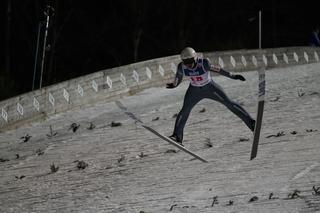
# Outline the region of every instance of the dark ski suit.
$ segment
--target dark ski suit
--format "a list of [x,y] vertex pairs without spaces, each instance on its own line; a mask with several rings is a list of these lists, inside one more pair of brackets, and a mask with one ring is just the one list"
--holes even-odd
[[[238,104],[229,99],[229,98],[220,86],[211,79],[210,75],[210,71],[213,71],[232,79],[240,79],[236,77],[240,75],[233,75],[226,71],[218,67],[211,65],[209,60],[204,58],[197,58],[195,68],[189,68],[181,62],[178,66],[176,75],[173,83],[176,88],[181,82],[184,75],[190,79],[190,84],[186,92],[184,99],[183,106],[176,119],[173,135],[177,136],[182,142],[183,138],[183,131],[188,118],[191,111],[194,106],[200,101],[205,98],[208,98],[219,102],[226,106],[230,110],[235,114],[253,131],[254,127],[254,121],[251,117],[246,110],[245,110]],[[246,80],[242,76],[242,80]]]

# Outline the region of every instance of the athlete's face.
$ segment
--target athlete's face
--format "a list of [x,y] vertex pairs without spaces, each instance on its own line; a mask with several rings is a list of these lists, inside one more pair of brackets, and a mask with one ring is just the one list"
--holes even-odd
[[195,64],[195,59],[193,58],[187,58],[189,59],[184,59],[183,62],[183,64],[189,68],[193,68]]

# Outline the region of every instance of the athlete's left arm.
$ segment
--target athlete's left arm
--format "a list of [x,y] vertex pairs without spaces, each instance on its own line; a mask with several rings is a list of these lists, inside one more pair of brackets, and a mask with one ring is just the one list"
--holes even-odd
[[219,66],[215,65],[212,65],[209,60],[210,59],[203,59],[203,63],[204,67],[207,71],[210,71],[215,72],[219,74],[232,79],[236,79],[236,80],[238,79],[242,81],[243,81],[247,80],[241,75],[236,74],[236,75],[233,74],[223,69]]

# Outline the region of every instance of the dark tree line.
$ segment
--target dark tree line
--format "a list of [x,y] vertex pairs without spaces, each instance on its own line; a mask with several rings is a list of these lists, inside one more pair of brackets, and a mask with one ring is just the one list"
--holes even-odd
[[[155,1],[145,0],[117,0],[99,1],[53,0],[49,1],[39,0],[22,1],[18,0],[8,0],[0,2],[1,22],[0,100],[32,90],[39,23],[44,24],[46,20],[45,9],[48,4],[55,10],[50,18],[42,87],[100,70],[155,58],[178,54],[182,48],[188,45],[200,51],[216,51],[235,49],[251,49],[258,48],[258,11],[262,10],[262,30],[263,48],[273,47],[307,45],[307,37],[313,26],[318,24],[318,12],[316,8],[303,2],[297,3],[290,1],[268,1],[246,0],[239,1],[227,0],[222,1],[160,0]],[[39,87],[41,54],[45,29],[42,24],[40,29],[38,58],[35,89]]]

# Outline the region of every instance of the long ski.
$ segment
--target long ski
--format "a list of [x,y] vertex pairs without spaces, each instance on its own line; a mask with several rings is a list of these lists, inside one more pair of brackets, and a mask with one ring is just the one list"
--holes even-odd
[[178,143],[174,141],[168,137],[160,133],[154,129],[149,126],[145,124],[131,112],[119,101],[115,101],[116,105],[127,115],[132,119],[134,120],[136,124],[141,126],[145,129],[162,139],[167,142],[173,145],[183,151],[189,154],[195,158],[203,162],[207,163],[209,161],[207,161],[198,155],[191,151],[186,148]]
[[258,107],[257,111],[256,122],[254,130],[254,134],[252,147],[250,160],[253,160],[257,155],[259,141],[262,123],[263,114],[264,110],[265,94],[265,89],[266,85],[265,78],[265,68],[263,67],[258,71],[259,77],[259,86],[258,103]]

